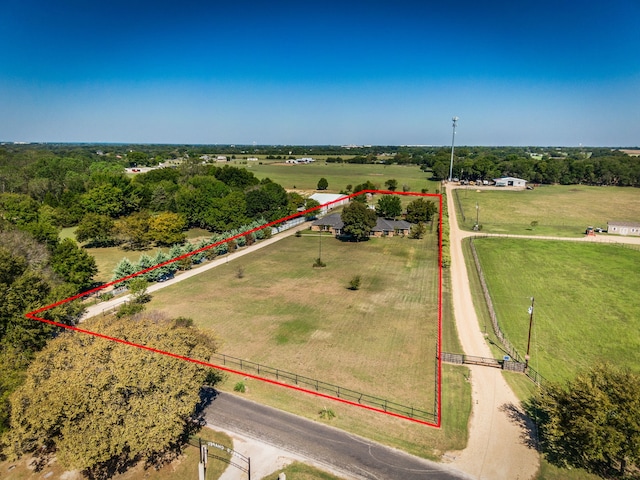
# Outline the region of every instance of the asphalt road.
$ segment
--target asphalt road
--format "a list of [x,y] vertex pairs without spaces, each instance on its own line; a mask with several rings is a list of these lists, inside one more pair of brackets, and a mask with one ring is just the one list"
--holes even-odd
[[228,393],[220,392],[205,410],[205,418],[208,424],[245,436],[258,439],[262,442],[314,461],[325,466],[345,478],[357,480],[416,480],[420,479],[449,480],[471,479],[471,477],[446,465],[437,464],[376,443],[343,431],[256,403]]

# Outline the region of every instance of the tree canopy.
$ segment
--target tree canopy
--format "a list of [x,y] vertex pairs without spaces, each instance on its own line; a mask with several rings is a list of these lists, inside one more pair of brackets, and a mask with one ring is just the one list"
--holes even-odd
[[599,474],[611,476],[615,469],[620,476],[624,476],[628,466],[640,467],[640,375],[612,365],[598,365],[579,375],[564,387],[555,383],[540,391],[529,405],[530,415],[538,419],[540,437],[543,450],[552,462],[565,466],[581,467]]
[[377,215],[386,218],[394,219],[402,214],[402,206],[401,201],[399,197],[395,195],[383,195],[380,199],[379,197],[376,207],[376,211]]
[[[133,460],[144,460],[152,464],[160,461],[165,453],[176,445],[188,426],[200,399],[200,388],[211,375],[212,370],[196,364],[84,334],[64,333],[50,342],[37,356],[27,371],[25,383],[11,395],[11,427],[9,443],[12,454],[17,456],[27,453],[41,455],[53,451],[63,465],[99,476]],[[216,348],[215,338],[187,325],[190,323],[147,316],[124,320],[105,319],[93,320],[88,327],[103,334],[200,360],[207,361]]]
[[406,210],[406,220],[411,223],[429,222],[433,216],[437,211],[437,205],[431,200],[426,200],[423,198],[418,198],[409,203]]
[[368,238],[371,231],[376,224],[377,218],[375,211],[371,210],[367,205],[361,202],[351,202],[346,206],[345,206],[341,215],[341,220],[343,221],[344,225],[343,229],[346,234],[351,236],[357,241],[364,240]]

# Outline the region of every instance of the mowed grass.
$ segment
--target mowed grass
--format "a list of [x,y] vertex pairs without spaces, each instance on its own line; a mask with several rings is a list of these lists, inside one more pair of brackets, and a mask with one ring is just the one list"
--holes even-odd
[[402,191],[403,185],[407,185],[410,191],[420,191],[425,188],[430,193],[434,193],[440,186],[439,182],[430,181],[431,173],[424,172],[416,165],[347,164],[343,163],[327,163],[319,161],[306,165],[285,164],[285,162],[263,161],[261,165],[257,162],[243,162],[238,160],[233,163],[234,166],[243,167],[252,172],[257,178],[262,179],[267,177],[280,184],[286,189],[293,189],[309,191],[315,191],[319,180],[324,177],[328,182],[327,192],[338,192],[345,189],[349,184],[353,186],[370,181],[381,189],[386,189],[385,180],[396,179],[398,183],[398,191]]
[[[573,185],[571,186],[543,186],[530,190],[487,190],[482,188],[470,187],[456,190],[458,214],[458,218],[461,228],[471,229],[476,221],[476,203],[479,208],[479,222],[482,226],[482,232],[530,235],[545,235],[575,237],[583,236],[587,225],[606,229],[608,221],[640,221],[640,190],[632,187],[601,187]],[[536,227],[530,226],[533,221],[539,222]],[[460,205],[465,218],[460,213]]]
[[640,371],[640,265],[640,251],[613,245],[553,241],[494,238],[475,239],[475,244],[501,328],[523,356],[526,350],[529,321],[528,308],[534,296],[535,303],[530,365],[549,380],[564,381],[597,362],[610,362]]
[[[327,236],[322,237],[322,258],[328,267],[320,269],[311,268],[320,248],[320,236],[305,235],[283,239],[270,247],[248,255],[156,293],[147,309],[164,311],[167,315],[192,317],[198,326],[214,330],[224,342],[220,352],[313,378],[428,411],[433,411],[437,328],[438,280],[436,234],[422,240],[411,240],[407,238],[381,238],[358,243],[342,242]],[[359,291],[347,290],[350,279],[359,274],[363,283]]]

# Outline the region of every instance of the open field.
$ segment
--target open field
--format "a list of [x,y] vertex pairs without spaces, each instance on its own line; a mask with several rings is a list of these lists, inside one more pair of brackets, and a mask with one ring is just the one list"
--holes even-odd
[[[156,293],[148,309],[162,311],[172,316],[192,317],[198,326],[214,330],[223,340],[222,353],[303,375],[433,412],[434,398],[434,367],[437,330],[438,273],[436,235],[418,241],[400,237],[375,239],[362,243],[341,242],[329,236],[304,235],[284,239],[270,247],[204,273]],[[360,275],[363,282],[359,291],[347,290],[348,283],[354,275]],[[321,247],[326,268],[314,270],[311,266]]]
[[531,343],[531,365],[549,380],[562,381],[573,377],[578,370],[584,369],[599,361],[607,361],[640,371],[640,298],[637,293],[640,289],[640,251],[613,245],[497,238],[475,239],[475,244],[501,327],[522,355],[526,351],[529,316],[526,310],[535,296],[534,325]]
[[435,193],[440,186],[439,182],[430,181],[431,173],[424,173],[417,165],[398,165],[327,163],[320,161],[306,165],[293,165],[282,162],[264,161],[261,166],[258,162],[249,162],[245,164],[241,161],[237,160],[231,164],[240,167],[245,167],[260,179],[267,177],[280,184],[286,189],[295,189],[309,191],[315,191],[319,179],[323,177],[329,182],[327,191],[336,193],[344,189],[350,184],[354,187],[368,180],[385,190],[384,182],[389,179],[396,179],[398,183],[398,190],[401,191],[403,185],[408,185],[410,190],[420,192],[424,187],[431,193]]
[[[479,220],[483,232],[531,235],[544,235],[574,237],[582,236],[587,226],[606,228],[609,220],[630,221],[640,222],[640,189],[629,187],[598,187],[578,185],[570,186],[542,186],[532,190],[493,190],[471,187],[456,190],[458,214],[458,219],[461,228],[470,230],[476,222],[476,203],[479,207]],[[539,223],[534,229],[530,224],[533,220]],[[465,216],[460,215],[460,206]]]

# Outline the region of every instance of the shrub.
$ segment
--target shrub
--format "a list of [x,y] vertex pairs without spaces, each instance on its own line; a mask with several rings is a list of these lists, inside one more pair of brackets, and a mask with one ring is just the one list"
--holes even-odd
[[326,263],[321,260],[321,258],[317,258],[314,263],[313,266],[313,268],[321,268],[326,267]]
[[333,419],[336,416],[333,410],[326,407],[323,407],[319,412],[320,418],[324,419],[329,420]]
[[241,382],[237,382],[234,387],[234,391],[242,393],[245,393],[246,391],[246,387],[244,382],[240,381]]
[[360,287],[361,283],[361,279],[360,275],[356,275],[350,280],[348,289],[353,290],[358,290]]

